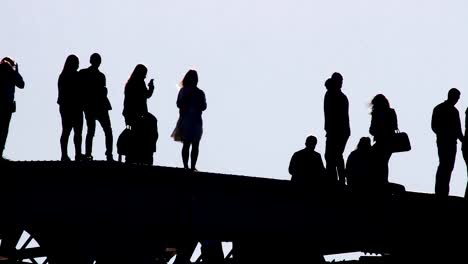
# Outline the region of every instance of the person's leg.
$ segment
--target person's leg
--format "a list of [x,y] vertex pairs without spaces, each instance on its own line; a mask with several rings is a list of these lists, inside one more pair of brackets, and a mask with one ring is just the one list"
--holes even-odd
[[95,132],[95,128],[96,124],[95,115],[89,111],[85,111],[85,116],[87,127],[87,132],[85,145],[86,158],[88,159],[92,159],[92,150],[93,140]]
[[196,170],[196,165],[198,157],[199,151],[199,145],[200,141],[195,141],[192,143],[191,158],[191,168],[192,170]]
[[8,134],[9,130],[10,120],[11,122],[12,112],[10,111],[6,111],[2,109],[0,109],[0,159],[3,159],[3,154],[5,147]]
[[372,176],[372,192],[379,192],[380,189],[388,183],[388,162],[391,154],[389,155],[383,142],[377,142],[372,146],[371,156],[372,162],[371,166],[372,166],[371,170],[373,175]]
[[187,141],[183,141],[182,154],[183,164],[185,169],[188,169],[188,163],[190,147],[191,143]]
[[341,139],[338,146],[337,147],[337,152],[336,163],[338,175],[338,180],[341,185],[345,185],[346,181],[345,168],[345,164],[343,156],[344,151],[349,137],[345,137]]
[[327,136],[326,143],[325,155],[326,165],[326,170],[327,178],[333,182],[337,182],[338,180],[337,169],[336,171],[337,163],[336,165],[337,151],[336,141],[335,137]]
[[72,118],[73,118],[72,114],[69,110],[65,109],[62,107],[60,107],[61,120],[62,124],[62,133],[60,138],[61,152],[61,161],[70,161],[70,159],[68,155],[68,141],[72,128]]
[[[468,149],[465,148],[468,148],[467,146],[464,146],[462,149],[462,151],[463,157],[465,161],[465,165],[467,166],[467,172],[468,170]],[[468,199],[468,184],[467,182],[467,186],[466,186],[464,198],[467,199]],[[468,143],[462,143],[464,144],[468,144]]]
[[439,141],[437,143],[439,158],[439,165],[437,170],[436,177],[435,191],[436,195],[445,197],[449,195],[449,187],[451,175],[453,169],[456,156],[456,142],[455,144]]
[[105,135],[106,147],[106,157],[108,161],[113,161],[113,136],[111,124],[108,111],[105,111],[99,115],[98,119],[103,129]]
[[389,175],[389,161],[392,155],[392,154],[391,150],[387,148],[387,149],[384,150],[383,157],[383,174],[384,178],[383,179],[386,185],[388,183]]
[[82,160],[83,157],[82,152],[82,140],[83,120],[83,112],[79,110],[75,110],[73,118],[73,127],[74,135],[75,155],[75,160]]

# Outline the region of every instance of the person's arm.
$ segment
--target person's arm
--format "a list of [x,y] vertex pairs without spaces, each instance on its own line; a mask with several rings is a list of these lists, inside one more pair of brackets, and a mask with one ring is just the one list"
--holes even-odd
[[330,123],[331,113],[333,109],[332,108],[332,103],[328,92],[327,91],[324,97],[324,127],[325,131],[329,131],[328,130]]
[[148,82],[148,87],[149,89],[147,91],[146,98],[150,98],[153,95],[154,91],[154,79],[151,79],[149,83]]
[[324,177],[326,176],[326,172],[323,162],[321,155],[318,152],[318,159],[320,163],[319,166],[320,164],[320,173],[321,175],[319,176]]
[[61,73],[58,79],[58,96],[57,103],[60,105],[64,90],[63,76]]
[[104,88],[104,90],[103,90],[105,94],[103,95],[106,96],[108,95],[108,90],[106,84],[106,79],[105,75],[101,73],[102,77],[102,83],[103,81],[102,85]]
[[435,107],[432,114],[431,123],[431,128],[436,135],[439,133],[439,118],[438,109],[439,108]]
[[375,123],[375,118],[373,114],[372,113],[371,120],[371,124],[369,129],[369,133],[373,136],[375,137],[376,132]]
[[19,72],[18,66],[19,67],[18,63],[16,63],[15,66],[15,83],[16,87],[21,88],[19,89],[23,89],[25,86],[24,80],[23,79]]
[[205,93],[202,90],[201,92],[201,99],[202,97],[201,104],[201,111],[205,111],[207,109],[207,105]]
[[465,112],[465,135],[466,135],[468,127],[468,107]]
[[291,176],[293,177],[295,177],[293,176],[297,174],[296,154],[295,152],[291,158],[288,170]]
[[177,98],[176,104],[178,108],[182,111],[184,110],[185,106],[185,95],[184,97],[185,92],[184,89],[186,88],[181,88],[179,91]]
[[457,137],[462,143],[463,141],[463,133],[462,131],[460,117],[458,111],[456,112],[457,116],[456,114],[457,120]]
[[393,108],[392,110],[392,117],[393,129],[394,131],[399,130],[398,125],[398,121],[397,117],[396,112]]

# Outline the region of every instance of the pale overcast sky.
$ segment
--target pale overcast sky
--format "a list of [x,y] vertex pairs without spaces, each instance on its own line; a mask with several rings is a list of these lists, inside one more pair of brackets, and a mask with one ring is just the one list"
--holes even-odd
[[[106,74],[110,100],[113,106],[111,117],[115,141],[124,127],[122,112],[124,83],[137,63],[144,63],[149,69],[148,79],[155,78],[156,92],[148,102],[150,110],[159,120],[159,138],[155,160],[157,165],[182,167],[180,155],[181,145],[169,138],[179,114],[176,106],[177,84],[189,68],[198,69],[200,79],[199,85],[207,94],[208,108],[204,115],[205,134],[202,140],[198,169],[207,171],[284,179],[290,179],[287,169],[291,155],[302,147],[307,134],[317,135],[319,142],[317,148],[323,155],[324,148],[323,111],[324,81],[336,70],[344,75],[343,91],[349,98],[352,135],[346,148],[346,156],[354,149],[360,137],[367,136],[370,122],[369,103],[373,96],[379,93],[385,94],[397,112],[400,130],[409,133],[413,147],[411,152],[393,155],[390,164],[390,180],[405,185],[408,190],[432,193],[438,160],[434,134],[429,127],[433,107],[444,100],[450,87],[457,87],[463,92],[457,106],[463,121],[468,102],[468,27],[468,2],[461,0],[354,0],[301,1],[295,0],[221,0],[173,1],[139,0],[126,1],[66,0],[3,0],[0,30],[3,34],[0,57],[11,56],[18,61],[26,86],[24,90],[17,90],[17,112],[13,117],[5,155],[12,160],[56,160],[60,158],[59,136],[61,131],[60,117],[57,103],[57,79],[67,56],[72,53],[80,57],[80,68],[89,67],[89,55],[99,51],[103,60],[101,70]],[[452,180],[451,195],[463,195],[466,183],[466,166],[459,152]],[[104,160],[104,139],[102,130],[98,125],[93,156]],[[70,156],[75,156],[70,146]]]

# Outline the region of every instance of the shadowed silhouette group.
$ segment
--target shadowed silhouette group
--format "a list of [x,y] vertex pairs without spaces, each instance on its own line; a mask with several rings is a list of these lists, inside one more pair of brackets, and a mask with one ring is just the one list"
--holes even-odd
[[[388,182],[389,169],[388,164],[393,153],[411,150],[407,135],[399,131],[397,115],[384,94],[378,94],[371,100],[371,121],[369,131],[373,138],[374,145],[369,137],[362,137],[356,149],[349,156],[346,163],[343,156],[348,140],[351,134],[348,97],[342,92],[343,76],[336,71],[325,81],[324,112],[326,139],[325,156],[326,166],[324,166],[321,156],[315,149],[318,139],[310,135],[306,140],[306,147],[293,155],[290,162],[289,171],[292,176],[291,180],[303,187],[308,186],[315,190],[325,185],[364,191],[386,190],[392,193],[396,189],[400,190],[404,187]],[[88,161],[93,160],[92,150],[97,120],[105,133],[106,157],[107,161],[114,161],[113,152],[114,139],[109,113],[112,109],[106,85],[106,77],[99,69],[103,58],[97,53],[90,55],[90,67],[79,70],[79,58],[74,54],[67,56],[63,69],[58,78],[58,102],[62,125],[62,133],[60,138],[61,160],[66,162],[71,161],[68,152],[68,141],[72,130],[74,134],[75,161]],[[148,111],[147,101],[155,91],[154,78],[145,83],[148,71],[146,65],[138,64],[130,75],[124,90],[123,115],[126,127],[117,140],[117,150],[120,162],[125,155],[125,161],[131,163],[152,164],[158,138],[158,126],[156,117]],[[447,100],[434,108],[432,119],[432,129],[436,135],[439,160],[436,176],[435,193],[439,196],[448,196],[450,180],[455,161],[458,140],[462,141],[462,151],[464,159],[468,164],[468,136],[463,134],[459,114],[455,106],[460,97],[460,91],[452,87],[449,92]],[[184,168],[195,171],[199,153],[199,147],[203,132],[202,112],[207,108],[205,93],[198,87],[198,73],[194,70],[189,70],[181,82],[176,104],[179,109],[179,117],[172,135],[173,139],[182,143],[181,155]],[[0,139],[1,161],[7,161],[3,156],[11,118],[16,109],[15,94],[15,87],[22,89],[25,85],[17,64],[12,58],[4,57],[0,64]],[[82,133],[84,120],[86,121],[85,153],[82,152]],[[468,127],[468,115],[465,120],[465,132]]]
[[[404,133],[399,131],[397,114],[383,94],[378,94],[371,100],[371,120],[369,132],[373,137],[374,144],[371,143],[371,139],[365,136],[361,138],[356,149],[350,153],[345,166],[343,155],[347,142],[351,134],[349,116],[349,102],[346,96],[342,91],[343,77],[340,73],[334,72],[330,78],[325,81],[326,93],[324,99],[324,105],[326,140],[325,156],[326,166],[325,170],[320,154],[314,150],[318,140],[313,136],[306,137],[306,148],[297,152],[292,156],[289,167],[292,182],[302,189],[313,190],[323,190],[329,188],[342,188],[347,187],[353,191],[361,193],[393,195],[402,193],[405,189],[402,185],[388,182],[389,171],[388,164],[393,153],[408,151],[412,148],[408,136]],[[438,197],[447,197],[449,193],[449,186],[451,174],[454,166],[457,149],[457,139],[463,143],[462,147],[463,157],[468,165],[468,136],[462,132],[458,110],[454,107],[460,98],[460,93],[457,89],[453,88],[449,91],[447,100],[434,108],[432,120],[432,128],[437,136],[437,144],[440,163],[437,170],[435,192]],[[468,127],[468,107],[465,123],[465,132]],[[468,198],[468,186],[464,196]]]

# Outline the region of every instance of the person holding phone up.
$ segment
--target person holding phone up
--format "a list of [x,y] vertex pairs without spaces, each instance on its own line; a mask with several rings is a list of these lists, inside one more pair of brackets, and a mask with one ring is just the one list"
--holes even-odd
[[9,130],[9,127],[12,115],[16,110],[16,103],[14,99],[15,93],[15,87],[22,89],[24,88],[25,84],[22,77],[19,73],[19,69],[18,64],[14,62],[14,60],[8,57],[4,57],[0,62],[0,161],[5,161],[3,154]]
[[124,116],[126,125],[130,127],[135,126],[136,122],[142,117],[148,114],[147,99],[151,97],[154,91],[154,79],[151,79],[149,83],[147,88],[145,81],[148,69],[142,64],[138,64],[135,68],[127,82],[125,86],[124,96],[125,94],[124,103],[123,116]]

